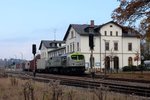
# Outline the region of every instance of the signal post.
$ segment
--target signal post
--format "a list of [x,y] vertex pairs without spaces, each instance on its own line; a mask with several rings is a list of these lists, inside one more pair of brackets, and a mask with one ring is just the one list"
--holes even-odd
[[89,45],[91,53],[90,56],[90,66],[92,78],[94,79],[95,75],[95,72],[93,68],[94,66],[94,59],[93,55],[94,45],[94,20],[91,20],[91,24],[89,28],[88,26],[89,38]]
[[35,78],[36,74],[36,62],[35,58],[36,50],[36,44],[33,44],[32,47],[32,52],[34,56],[34,58],[33,63],[34,61],[33,68],[33,75]]

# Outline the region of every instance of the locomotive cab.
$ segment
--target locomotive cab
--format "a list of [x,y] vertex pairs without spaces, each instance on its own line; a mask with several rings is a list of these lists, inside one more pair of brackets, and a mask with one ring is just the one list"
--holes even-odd
[[73,53],[68,55],[68,60],[67,58],[68,62],[67,60],[68,64],[67,62],[68,65],[68,69],[69,68],[71,72],[82,73],[84,73],[85,69],[85,59],[83,54],[79,53]]
[[71,60],[70,65],[73,66],[78,66],[76,67],[81,66],[83,65],[84,67],[84,56],[82,55],[72,55],[70,56]]

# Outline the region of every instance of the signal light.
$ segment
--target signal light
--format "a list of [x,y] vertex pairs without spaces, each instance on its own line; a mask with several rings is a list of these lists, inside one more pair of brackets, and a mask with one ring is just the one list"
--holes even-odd
[[94,48],[94,34],[89,34],[89,46],[92,51]]

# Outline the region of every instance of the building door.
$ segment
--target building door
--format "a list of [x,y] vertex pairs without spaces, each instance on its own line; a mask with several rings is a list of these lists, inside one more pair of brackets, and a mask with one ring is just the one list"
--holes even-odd
[[114,70],[118,72],[119,66],[119,59],[116,55],[114,58]]
[[110,69],[110,57],[107,56],[105,60],[105,65],[106,71],[109,71]]
[[133,65],[133,61],[132,57],[129,57],[128,60],[128,66],[132,66]]

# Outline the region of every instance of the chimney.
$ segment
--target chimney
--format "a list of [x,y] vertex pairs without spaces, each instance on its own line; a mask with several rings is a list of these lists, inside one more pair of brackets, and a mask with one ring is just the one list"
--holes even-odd
[[94,20],[91,20],[91,22],[90,27],[94,27]]

